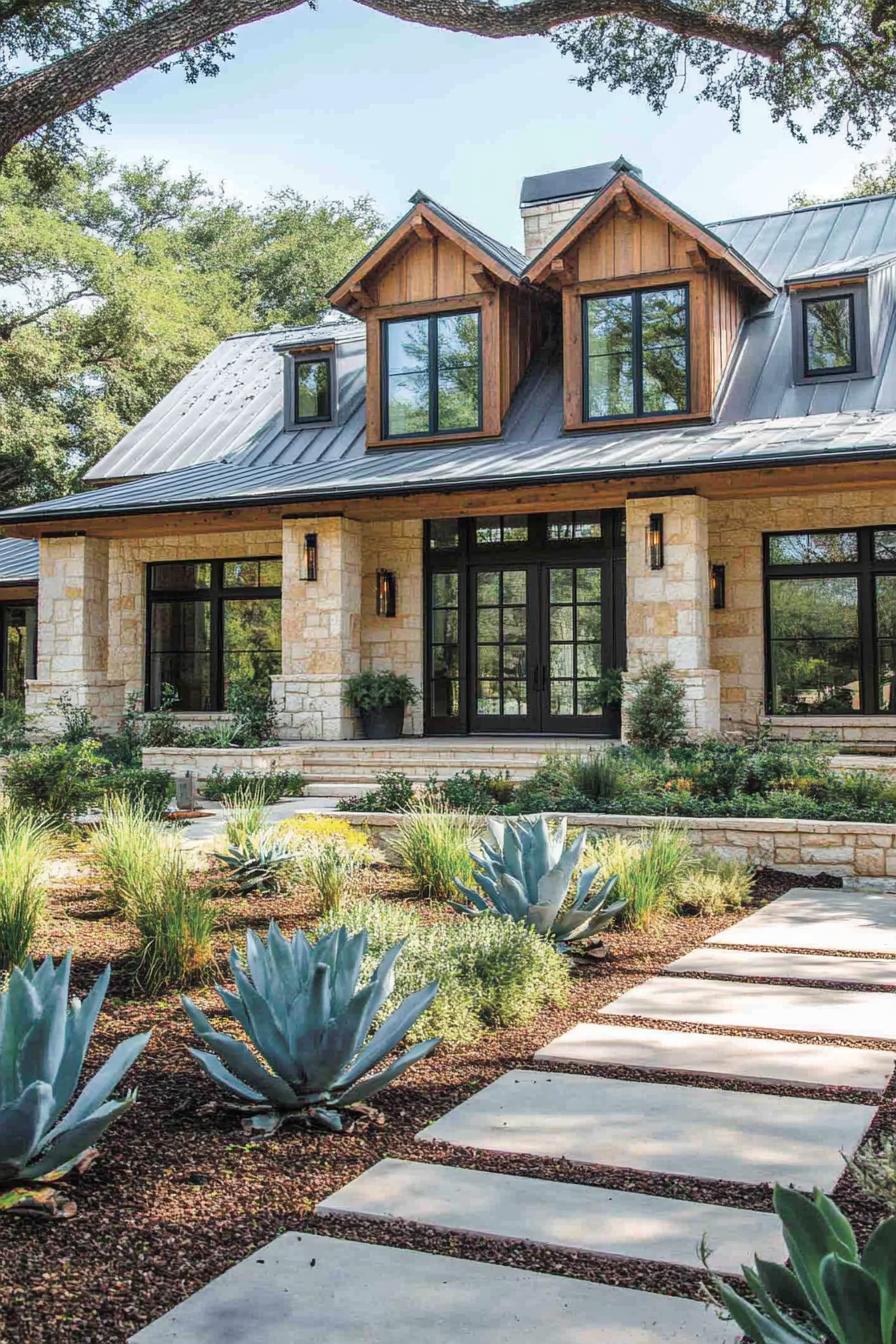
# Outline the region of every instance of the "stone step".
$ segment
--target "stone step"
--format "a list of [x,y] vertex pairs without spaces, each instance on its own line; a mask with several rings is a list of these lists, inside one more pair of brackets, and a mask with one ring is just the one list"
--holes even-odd
[[896,955],[896,895],[837,889],[794,888],[771,903],[710,938],[707,942],[738,946],[754,946],[796,950],[800,949],[846,953],[868,952],[880,955]]
[[837,1086],[876,1091],[885,1090],[896,1067],[896,1055],[883,1051],[835,1045],[820,1045],[750,1037],[732,1036],[601,1023],[580,1023],[535,1053],[535,1059],[551,1063],[559,1061],[590,1065],[609,1065],[700,1074],[730,1079],[792,1083],[807,1086]]
[[518,1176],[390,1159],[383,1160],[318,1205],[317,1214],[351,1214],[383,1220],[396,1219],[475,1235],[524,1241],[588,1253],[629,1257],[701,1268],[699,1249],[703,1241],[711,1250],[709,1267],[719,1273],[736,1273],[756,1255],[781,1261],[787,1258],[779,1221],[774,1215],[722,1206]]
[[896,988],[896,958],[842,957],[793,952],[789,953],[768,952],[754,949],[740,951],[726,948],[702,947],[689,952],[666,966],[666,972],[706,974],[712,976],[734,976],[752,979],[813,980]]
[[513,1069],[418,1133],[417,1139],[504,1153],[535,1155],[553,1159],[706,1179],[749,1183],[782,1182],[807,1191],[816,1186],[830,1192],[845,1167],[843,1153],[853,1153],[875,1115],[875,1107],[851,1103],[778,1096],[773,1100],[758,1094]]
[[649,1344],[735,1344],[741,1332],[701,1302],[475,1261],[288,1231],[251,1255],[130,1339],[132,1344],[319,1344],[456,1344],[462,1340],[492,1344]]
[[717,981],[673,976],[654,976],[634,987],[598,1011],[602,1014],[641,1017],[664,1021],[683,1021],[732,1028],[749,1028],[845,1038],[896,1041],[896,994],[728,981],[722,989]]
[[367,783],[362,782],[342,783],[332,780],[324,782],[311,782],[306,787],[304,796],[312,798],[318,797],[341,798],[355,797],[366,791],[368,787]]

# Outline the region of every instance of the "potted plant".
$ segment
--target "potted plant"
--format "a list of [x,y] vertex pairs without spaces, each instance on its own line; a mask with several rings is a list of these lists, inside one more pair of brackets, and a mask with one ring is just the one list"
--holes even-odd
[[372,739],[385,739],[401,736],[406,706],[419,700],[419,691],[407,676],[388,671],[366,670],[350,678],[346,684],[344,694],[345,702],[358,712],[365,737]]

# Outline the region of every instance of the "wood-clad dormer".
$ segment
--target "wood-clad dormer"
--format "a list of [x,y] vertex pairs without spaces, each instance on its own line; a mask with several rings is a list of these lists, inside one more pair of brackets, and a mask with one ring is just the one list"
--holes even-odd
[[543,337],[552,297],[520,282],[526,263],[524,256],[492,240],[418,191],[411,199],[411,209],[329,295],[333,306],[364,320],[367,327],[367,446],[377,448],[474,440],[499,436],[512,395]]
[[563,309],[564,421],[567,430],[658,426],[711,419],[714,398],[723,379],[742,319],[754,301],[770,299],[776,291],[744,258],[629,172],[622,169],[531,261],[524,275],[527,282],[559,291]]

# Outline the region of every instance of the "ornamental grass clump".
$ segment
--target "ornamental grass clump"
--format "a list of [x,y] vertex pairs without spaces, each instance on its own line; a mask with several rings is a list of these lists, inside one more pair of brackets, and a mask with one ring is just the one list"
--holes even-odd
[[403,948],[401,941],[387,950],[365,985],[359,988],[369,938],[364,930],[352,935],[342,926],[311,943],[300,929],[288,941],[275,922],[270,923],[267,944],[250,929],[246,937],[245,971],[235,947],[229,961],[236,984],[236,992],[216,987],[221,1000],[248,1037],[251,1045],[218,1030],[186,995],[181,1001],[205,1050],[191,1048],[190,1052],[215,1082],[237,1099],[229,1104],[246,1115],[246,1128],[265,1134],[275,1133],[285,1119],[300,1119],[336,1131],[343,1129],[343,1112],[353,1113],[413,1064],[429,1055],[438,1043],[436,1037],[419,1042],[381,1069],[384,1060],[401,1042],[438,993],[438,981],[429,982],[399,1003],[370,1035],[374,1023],[394,991],[394,968]]
[[117,909],[126,914],[142,906],[150,899],[158,884],[163,870],[177,844],[175,833],[152,816],[141,798],[133,798],[120,794],[109,794],[104,801],[100,821],[90,837],[90,848],[105,890]]
[[717,915],[742,908],[750,899],[755,879],[755,871],[751,865],[741,860],[726,858],[711,850],[685,871],[677,891],[676,908],[685,913],[707,916]]
[[50,863],[56,847],[56,836],[50,824],[32,815],[0,803],[0,975],[24,961],[33,942],[44,913]]
[[473,878],[474,866],[470,851],[476,836],[478,828],[474,818],[466,812],[449,810],[447,806],[432,805],[414,807],[399,819],[392,845],[403,869],[413,877],[420,895],[427,899],[445,899],[454,893],[456,881],[468,882]]
[[263,787],[255,783],[240,788],[233,794],[225,797],[223,801],[230,810],[225,822],[225,836],[229,846],[240,848],[251,842],[256,840],[265,827],[265,814],[266,799]]
[[110,967],[105,969],[83,1001],[68,997],[72,953],[67,953],[57,967],[49,957],[37,968],[30,959],[12,970],[4,992],[0,993],[0,1211],[40,1212],[52,1216],[71,1216],[76,1206],[51,1187],[72,1171],[85,1170],[96,1155],[94,1146],[109,1125],[134,1103],[136,1091],[117,1101],[109,1098],[147,1043],[149,1031],[121,1042],[73,1101],[90,1040],[109,983]]
[[608,833],[590,842],[587,848],[586,861],[600,866],[601,870],[616,878],[620,922],[627,927],[646,930],[660,923],[674,910],[683,881],[695,863],[692,848],[685,832],[669,824],[662,823],[653,829],[640,832],[634,837],[619,833]]
[[355,854],[339,837],[330,837],[308,847],[300,861],[300,871],[303,878],[319,895],[322,913],[329,913],[340,910],[344,899],[355,889],[361,866]]
[[172,849],[159,866],[152,884],[127,911],[140,936],[134,980],[150,995],[184,986],[206,977],[213,962],[212,939],[215,918],[213,905],[206,891],[194,883],[184,853]]
[[865,1194],[885,1205],[891,1213],[896,1214],[896,1138],[884,1136],[879,1139],[866,1141],[853,1156],[846,1159],[851,1174],[856,1183]]

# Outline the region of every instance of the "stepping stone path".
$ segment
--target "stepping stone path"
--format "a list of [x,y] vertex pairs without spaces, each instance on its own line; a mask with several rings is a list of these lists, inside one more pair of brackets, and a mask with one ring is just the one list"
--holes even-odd
[[802,949],[842,953],[867,952],[879,955],[896,955],[896,896],[836,889],[795,888],[731,927],[711,937],[708,943],[738,946],[757,946],[772,949]]
[[[830,1190],[876,1113],[872,1106],[666,1082],[649,1082],[519,1069],[505,1074],[423,1130],[418,1139],[513,1154],[565,1159],[567,1180],[557,1181],[426,1163],[386,1159],[323,1202],[319,1210],[564,1249],[578,1255],[599,1254],[695,1267],[704,1236],[716,1271],[733,1272],[756,1253],[778,1261],[785,1255],[776,1218],[720,1203],[679,1200],[579,1183],[574,1164],[610,1166],[713,1181],[757,1183],[775,1181]],[[318,1344],[323,1339],[375,1344],[455,1344],[460,1338],[499,1344],[702,1344],[736,1344],[741,1332],[700,1301],[464,1259],[328,1237],[287,1233],[252,1255],[132,1338],[134,1344]],[[896,959],[896,895],[797,888],[709,940],[711,946],[689,954],[601,1009],[601,1013],[804,1034],[896,1041]],[[579,1025],[538,1051],[536,1060],[696,1073],[717,1078],[883,1090],[895,1061],[888,1050],[602,1023]],[[757,983],[757,978],[827,981],[884,987],[882,992]],[[680,973],[744,976],[741,981],[691,978]],[[874,953],[873,959],[816,954]]]
[[896,994],[764,984],[729,981],[723,985],[716,981],[676,976],[654,976],[630,990],[599,1011],[604,1014],[764,1030],[775,1030],[836,1037],[896,1041]]
[[666,972],[700,974],[760,979],[827,981],[896,989],[896,958],[840,957],[791,952],[772,952],[757,950],[739,950],[717,947],[702,947],[687,954],[666,966]]
[[396,1219],[483,1236],[507,1238],[589,1252],[701,1267],[699,1248],[704,1237],[711,1252],[708,1263],[718,1272],[736,1273],[757,1254],[778,1261],[787,1257],[778,1219],[773,1215],[729,1207],[652,1196],[639,1193],[414,1162],[384,1159],[317,1207],[320,1213],[346,1213],[380,1219]]
[[723,1078],[790,1083],[809,1087],[838,1086],[874,1091],[884,1091],[896,1066],[896,1054],[884,1051],[749,1037],[699,1033],[601,1023],[583,1023],[576,1026],[534,1054],[537,1061],[577,1063],[581,1065],[615,1065],[633,1068],[701,1074]]
[[423,1130],[418,1139],[498,1152],[533,1154],[553,1159],[708,1179],[755,1183],[779,1181],[810,1191],[815,1185],[830,1190],[844,1168],[841,1149],[852,1152],[875,1115],[873,1106],[776,1096],[772,1105],[765,1095],[650,1082],[645,1083],[513,1069]]
[[319,1344],[455,1344],[461,1340],[506,1344],[674,1344],[732,1344],[740,1338],[738,1328],[720,1322],[713,1311],[699,1302],[473,1261],[311,1235],[286,1233],[230,1270],[134,1337],[132,1344]]

